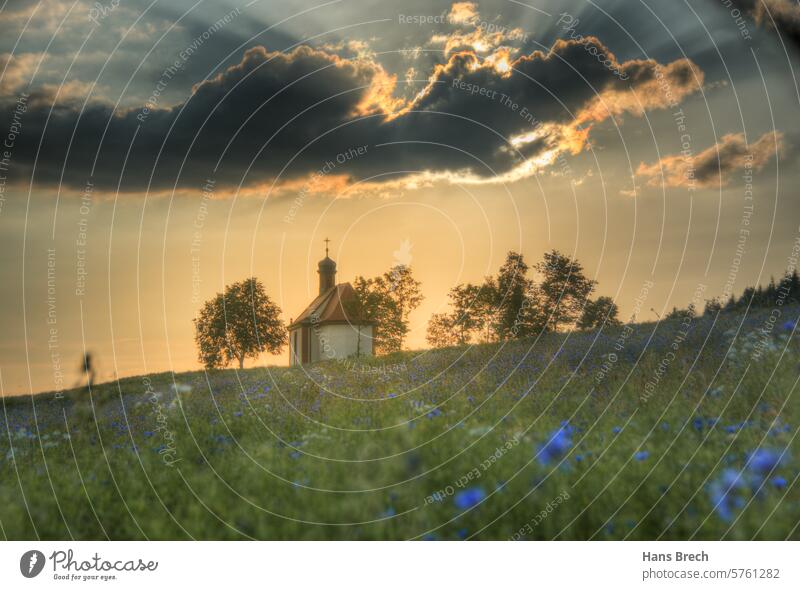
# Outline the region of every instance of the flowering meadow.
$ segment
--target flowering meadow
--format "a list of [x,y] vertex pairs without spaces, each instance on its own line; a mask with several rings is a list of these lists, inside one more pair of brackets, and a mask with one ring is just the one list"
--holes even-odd
[[136,377],[64,393],[4,398],[0,421],[0,535],[7,539],[517,539],[800,539],[799,352],[796,325],[800,310],[785,308],[778,319],[767,311],[679,319],[460,348],[408,352],[346,363],[331,361],[303,368],[258,368]]

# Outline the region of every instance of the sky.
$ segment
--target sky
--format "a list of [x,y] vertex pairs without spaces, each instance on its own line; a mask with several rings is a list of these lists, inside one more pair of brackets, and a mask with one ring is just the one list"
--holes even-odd
[[[520,251],[531,265],[553,247],[579,259],[601,294],[615,298],[624,319],[654,320],[672,307],[734,293],[784,273],[797,255],[800,209],[797,204],[800,95],[797,83],[800,10],[791,0],[575,1],[382,2],[361,0],[205,2],[149,0],[0,1],[0,391],[7,396],[72,387],[83,351],[94,352],[101,380],[160,371],[199,370],[192,322],[203,302],[232,282],[256,275],[289,322],[317,293],[316,267],[329,237],[340,282],[381,274],[397,263],[410,264],[426,298],[412,316],[406,348],[425,348],[425,330],[430,314],[447,310],[449,288],[495,272],[509,250]],[[288,364],[288,352],[247,362],[247,366]]]

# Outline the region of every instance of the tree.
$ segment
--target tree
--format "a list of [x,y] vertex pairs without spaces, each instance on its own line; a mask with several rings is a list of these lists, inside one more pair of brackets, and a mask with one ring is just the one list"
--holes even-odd
[[499,270],[495,284],[495,307],[497,311],[495,330],[498,339],[502,340],[527,335],[527,311],[530,307],[530,299],[534,294],[534,283],[527,276],[529,268],[525,262],[522,254],[511,251],[507,255],[506,260]]
[[435,314],[431,319],[428,329],[428,340],[433,346],[442,345],[465,344],[476,340],[487,342],[527,337],[545,328],[539,289],[527,275],[529,268],[521,254],[510,251],[496,277],[486,276],[482,285],[468,283],[457,285],[449,293],[452,310],[451,314]]
[[255,278],[248,278],[243,281],[227,286],[224,291],[205,303],[194,322],[196,331],[195,338],[199,351],[199,360],[207,368],[220,368],[226,366],[233,360],[238,360],[240,370],[246,357],[257,358],[261,352],[279,353],[287,342],[286,328],[279,318],[281,311],[270,299],[261,283]]
[[706,300],[704,310],[704,315],[716,315],[723,310],[723,305],[719,297],[715,297]]
[[542,274],[542,280],[539,286],[543,305],[548,315],[547,327],[555,332],[562,326],[574,323],[578,318],[586,302],[594,290],[596,282],[585,277],[582,265],[578,261],[560,253],[556,249],[544,254],[544,260],[536,265],[536,269]]
[[[356,277],[353,285],[355,293],[355,299],[346,303],[345,311],[354,318],[374,322],[373,335],[373,350],[380,354],[399,351],[409,330],[409,317],[411,312],[418,307],[423,299],[420,288],[421,283],[413,278],[410,267],[403,265],[397,265],[381,276],[368,279],[361,276]],[[360,354],[360,340],[357,353]]]
[[445,313],[436,313],[431,316],[427,328],[426,339],[429,345],[435,348],[441,348],[467,343],[459,337],[461,335],[456,330],[453,321],[453,315]]
[[[378,353],[385,353],[399,348],[398,341],[402,316],[399,308],[389,295],[383,277],[378,277],[369,279],[359,276],[353,281],[354,299],[344,302],[345,312],[352,323],[359,324],[366,322],[373,323],[373,352]],[[360,357],[361,343],[359,328],[359,336],[356,355]]]
[[605,326],[617,326],[621,325],[618,315],[619,310],[617,305],[611,297],[602,296],[593,301],[587,301],[580,318],[577,323],[578,329],[596,329]]
[[687,310],[679,309],[675,306],[673,306],[672,310],[665,314],[664,319],[666,320],[677,319],[681,319],[686,316]]
[[393,301],[399,311],[401,324],[399,349],[409,330],[409,316],[420,305],[424,298],[421,292],[421,283],[413,278],[411,267],[403,264],[392,267],[383,277],[387,288],[387,294]]
[[449,295],[453,309],[451,323],[457,339],[460,344],[467,344],[476,337],[485,341],[491,341],[495,315],[494,305],[496,290],[492,278],[488,276],[484,285],[464,284],[458,285],[451,290]]

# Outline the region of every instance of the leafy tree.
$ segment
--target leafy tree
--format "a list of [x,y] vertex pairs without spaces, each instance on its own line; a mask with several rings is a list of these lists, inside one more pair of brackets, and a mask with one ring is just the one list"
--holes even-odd
[[544,260],[535,266],[542,276],[542,280],[539,286],[543,306],[548,315],[547,326],[550,330],[556,331],[562,326],[574,323],[578,318],[587,300],[594,290],[596,282],[585,277],[582,265],[576,260],[565,255],[554,249],[544,255]]
[[459,343],[464,345],[477,337],[486,341],[490,341],[494,322],[495,312],[494,304],[496,289],[492,280],[489,276],[483,285],[466,284],[458,285],[452,289],[449,294],[453,308],[451,323]]
[[512,251],[507,256],[496,277],[488,276],[481,285],[468,283],[455,286],[449,293],[452,310],[451,314],[434,314],[429,325],[428,340],[433,345],[465,344],[476,340],[487,342],[526,337],[545,328],[539,292],[535,284],[527,276],[529,268],[522,255]]
[[461,337],[460,333],[456,331],[453,321],[455,314],[439,313],[431,315],[427,328],[426,339],[429,345],[435,348],[442,348],[466,343]]
[[512,251],[507,254],[506,260],[499,270],[495,284],[494,302],[497,315],[495,330],[498,339],[502,340],[525,335],[519,333],[521,329],[527,334],[527,323],[523,317],[530,305],[530,298],[534,292],[534,283],[527,276],[529,268],[521,254]]
[[206,302],[194,322],[196,331],[195,338],[199,351],[199,361],[207,368],[218,368],[226,366],[233,360],[238,360],[240,370],[246,357],[257,358],[261,352],[279,353],[287,342],[286,328],[279,318],[281,311],[270,299],[261,283],[255,278],[249,278],[243,281],[227,286],[224,293],[219,293],[212,299]]
[[[359,275],[353,282],[355,297],[351,300],[344,302],[345,310],[352,323],[370,322],[374,323],[373,332],[373,350],[376,354],[393,350],[396,344],[401,318],[401,312],[387,292],[385,283],[382,277],[367,279]],[[360,329],[356,355],[360,356],[361,348]]]
[[610,296],[602,296],[593,301],[587,301],[577,325],[578,329],[596,329],[605,326],[618,326],[622,324],[618,318],[619,309],[617,305]]
[[402,324],[400,346],[408,332],[410,313],[417,308],[425,298],[421,293],[421,283],[414,279],[410,265],[396,265],[382,276],[387,286],[387,294],[394,302],[399,311]]

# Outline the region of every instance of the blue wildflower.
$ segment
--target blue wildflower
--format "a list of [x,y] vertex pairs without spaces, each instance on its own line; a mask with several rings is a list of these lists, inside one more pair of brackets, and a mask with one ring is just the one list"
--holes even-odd
[[396,511],[393,506],[389,506],[381,515],[382,518],[392,517],[396,515]]
[[471,508],[480,503],[486,496],[485,491],[480,487],[474,487],[456,493],[454,497],[454,502],[457,508],[464,510]]
[[735,433],[740,430],[746,427],[749,424],[746,422],[742,422],[738,424],[727,425],[724,429],[727,433]]
[[787,480],[784,477],[780,476],[775,476],[777,477],[773,477],[771,481],[774,487],[781,489],[785,488],[787,484]]
[[782,325],[783,330],[787,331],[791,331],[795,329],[796,323],[797,322],[793,321],[790,320],[785,322]]
[[430,411],[426,416],[430,419],[443,415],[441,414],[443,413],[441,409],[437,407]]
[[546,466],[552,461],[562,457],[569,449],[572,445],[572,440],[568,432],[563,427],[551,433],[549,439],[544,443],[539,446],[539,450],[537,457],[540,463]]
[[639,451],[634,454],[634,459],[637,461],[642,461],[646,460],[649,456],[650,455],[649,451],[643,450]]
[[144,436],[149,438],[150,437],[154,436],[154,432],[150,431],[145,431],[144,434]]
[[748,468],[752,471],[759,474],[764,475],[770,472],[783,462],[781,454],[778,450],[762,448],[760,448],[750,454],[748,461]]
[[562,430],[563,430],[567,433],[565,434],[571,435],[574,433],[575,429],[571,426],[569,424],[568,420],[563,420],[560,424]]
[[232,414],[236,417],[240,417],[243,416],[243,412],[241,411],[237,411]]
[[693,420],[692,424],[694,429],[698,431],[698,432],[703,430],[704,422],[703,418],[697,417]]
[[733,520],[733,509],[742,505],[741,497],[735,496],[735,492],[746,487],[747,483],[742,473],[734,469],[729,468],[724,470],[719,478],[711,483],[708,489],[710,499],[714,505],[714,509],[722,520],[729,522]]
[[457,531],[457,533],[458,537],[463,540],[464,539],[469,535],[468,531],[466,528],[462,528]]
[[612,428],[612,432],[615,434],[619,434],[622,430],[622,428],[618,426],[616,426]]

